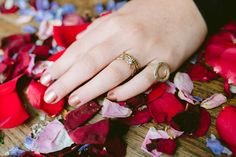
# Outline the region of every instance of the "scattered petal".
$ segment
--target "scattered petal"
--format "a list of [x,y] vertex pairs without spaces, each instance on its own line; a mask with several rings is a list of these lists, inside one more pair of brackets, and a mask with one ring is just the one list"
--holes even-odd
[[143,143],[142,144],[141,149],[143,150],[154,157],[159,157],[162,153],[157,151],[155,148],[153,151],[149,152],[147,148],[147,144],[151,143],[151,139],[169,139],[169,135],[164,131],[160,130],[157,130],[153,127],[151,127],[148,132],[145,138]]
[[104,144],[107,138],[107,136],[109,132],[109,120],[107,119],[103,120],[102,120],[93,124],[85,125],[87,126],[80,127],[70,132],[69,133],[69,134],[71,138],[75,143],[79,145],[84,144]]
[[128,117],[132,114],[132,110],[126,107],[122,106],[121,106],[117,103],[111,101],[107,99],[104,99],[103,103],[102,112],[102,116],[108,118],[123,118]]
[[31,149],[33,151],[34,151],[42,153],[49,153],[58,151],[64,149],[64,148],[69,147],[73,144],[73,142],[69,136],[62,123],[57,120],[50,122],[38,135],[35,141],[34,139]]
[[224,95],[219,93],[216,93],[214,94],[210,97],[206,99],[201,103],[201,107],[205,108],[206,109],[212,109],[217,107],[221,105],[227,101],[227,99]]
[[191,94],[193,89],[194,88],[193,83],[188,74],[187,73],[183,73],[180,72],[176,73],[176,74],[174,78],[174,83],[177,89],[180,89],[178,90],[183,91],[187,93]]
[[180,112],[184,111],[184,107],[175,96],[175,95],[168,93],[164,93],[163,95],[155,100],[148,104],[149,111],[151,112],[153,119],[154,117],[155,122],[160,123],[167,121],[169,122],[174,116]]
[[101,106],[95,102],[89,102],[72,111],[65,117],[65,121],[64,123],[65,127],[68,131],[73,130],[82,125],[89,120],[100,110]]
[[221,153],[226,154],[230,156],[232,155],[232,152],[227,148],[222,145],[220,141],[216,139],[216,138],[212,133],[209,139],[208,137],[206,140],[206,146],[211,149],[212,152],[216,155],[221,155],[223,154]]

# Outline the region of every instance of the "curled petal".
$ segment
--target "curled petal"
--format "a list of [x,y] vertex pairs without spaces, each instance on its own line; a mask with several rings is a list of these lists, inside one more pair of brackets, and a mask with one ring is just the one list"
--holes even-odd
[[72,111],[65,117],[65,121],[64,123],[65,127],[68,131],[76,129],[79,125],[80,126],[89,120],[100,110],[101,106],[95,102],[89,102]]
[[17,83],[22,74],[14,79],[4,83],[0,85],[0,109],[1,107],[0,114],[0,129],[8,128],[12,128],[17,126],[21,124],[29,118],[29,114],[27,113],[23,103],[21,102],[20,98],[17,93],[16,88]]
[[206,99],[201,103],[201,107],[202,107],[206,109],[212,109],[217,107],[221,105],[227,101],[227,99],[223,94],[217,93],[215,94],[210,97]]
[[166,84],[164,83],[158,83],[158,84],[154,86],[151,92],[147,95],[147,99],[148,103],[150,103],[156,99],[162,96],[166,91]]
[[132,114],[132,110],[126,107],[122,106],[121,106],[117,103],[111,101],[107,99],[104,99],[103,104],[102,111],[102,115],[103,117],[112,118],[123,118],[128,117]]
[[50,116],[53,116],[59,114],[62,110],[64,106],[65,102],[64,98],[55,104],[48,104],[45,102],[44,101],[43,97],[45,92],[47,88],[40,83],[36,81],[32,80],[28,86],[26,90],[26,95],[28,99],[28,100],[32,106],[38,109],[40,109],[42,110]]
[[106,120],[102,120],[96,123],[87,125],[82,127],[80,127],[70,132],[69,134],[71,138],[75,143],[79,145],[84,144],[104,144],[107,138],[107,137],[109,130],[109,121],[107,118]]
[[179,90],[184,91],[190,94],[191,94],[194,87],[193,88],[193,83],[188,74],[187,73],[183,73],[180,72],[176,73],[176,74],[174,78],[174,83],[175,85]]
[[70,147],[73,143],[73,142],[69,136],[62,123],[57,120],[55,120],[51,122],[38,134],[37,139],[33,141],[32,145],[31,150],[34,151],[42,153],[49,153],[58,151],[63,149],[67,147]]

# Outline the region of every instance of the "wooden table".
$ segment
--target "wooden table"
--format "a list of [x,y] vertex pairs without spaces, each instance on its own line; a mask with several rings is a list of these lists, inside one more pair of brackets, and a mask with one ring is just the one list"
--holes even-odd
[[[178,139],[179,145],[175,156],[180,157],[212,157],[214,156],[208,148],[206,148],[205,143],[206,136],[197,139],[187,138],[183,138],[179,140]],[[25,136],[29,134],[30,130],[30,126],[38,121],[38,116],[33,117],[28,121],[24,124],[16,128],[3,131],[5,135],[5,144],[0,146],[0,156],[3,156],[5,152],[14,147],[14,146],[18,146],[24,149],[23,143]],[[128,144],[127,153],[127,157],[144,157],[148,155],[141,150],[140,147],[148,130],[151,126],[160,127],[154,123],[150,123],[141,126],[131,127],[126,137],[126,140]],[[223,92],[223,79],[218,79],[207,83],[195,82],[194,85],[195,86],[193,94],[196,96],[199,96],[205,98],[217,92]],[[21,31],[21,26],[14,24],[15,15],[8,16],[4,16],[0,15],[0,38],[4,36],[16,33]],[[212,133],[217,135],[215,127],[215,120],[218,114],[221,109],[221,107],[209,111],[212,117],[212,124],[207,134],[208,137]],[[236,104],[236,98],[234,97],[233,99],[229,99],[226,104]],[[91,121],[94,122],[101,118],[99,114]],[[85,7],[88,5],[86,2]],[[167,155],[162,155],[165,156]]]

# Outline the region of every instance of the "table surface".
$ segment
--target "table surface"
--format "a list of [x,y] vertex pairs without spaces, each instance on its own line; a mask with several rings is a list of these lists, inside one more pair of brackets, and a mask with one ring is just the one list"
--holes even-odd
[[[177,141],[179,145],[177,151],[174,156],[181,157],[212,157],[214,156],[209,149],[205,145],[205,141],[207,135],[213,134],[217,135],[215,127],[215,120],[219,112],[223,106],[209,111],[211,115],[212,119],[212,123],[210,128],[206,136],[202,137],[197,139],[189,138],[182,138]],[[5,136],[4,140],[5,144],[0,146],[0,156],[3,156],[7,151],[15,146],[20,146],[18,147],[24,148],[23,143],[25,136],[29,134],[31,130],[30,126],[38,121],[38,117],[34,115],[31,119],[24,124],[18,127],[13,129],[3,130]],[[126,137],[126,140],[128,144],[127,151],[127,157],[144,157],[149,156],[140,149],[140,147],[148,130],[152,126],[161,127],[154,123],[150,123],[140,126],[131,127]],[[219,92],[223,92],[223,80],[219,78],[219,79],[206,83],[198,82],[194,82],[194,90],[193,94],[204,98],[208,97],[215,93]],[[16,15],[0,15],[0,38],[12,34],[21,32],[21,26],[15,24],[13,19],[16,19]],[[236,97],[228,100],[227,104],[236,104]],[[101,116],[97,115],[90,122],[94,122],[101,118]],[[92,5],[86,3],[84,7],[90,8],[86,5]],[[162,156],[167,156],[166,154]]]

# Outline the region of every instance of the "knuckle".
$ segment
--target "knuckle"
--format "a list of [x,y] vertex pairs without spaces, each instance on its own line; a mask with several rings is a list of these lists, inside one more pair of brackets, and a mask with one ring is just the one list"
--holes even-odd
[[111,76],[112,75],[114,79],[114,82],[119,82],[124,79],[125,74],[124,73],[122,69],[120,67],[115,65],[116,64],[111,63],[108,70],[109,70]]

